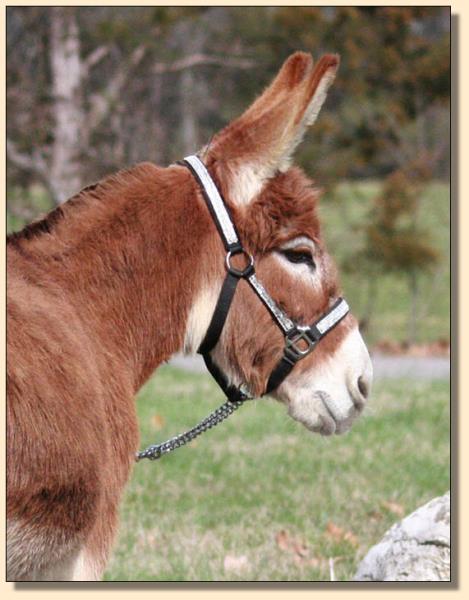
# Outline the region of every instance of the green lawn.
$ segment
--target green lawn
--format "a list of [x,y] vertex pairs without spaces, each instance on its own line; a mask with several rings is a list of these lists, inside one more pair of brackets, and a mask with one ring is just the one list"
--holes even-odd
[[[347,435],[324,438],[310,433],[288,417],[283,406],[267,398],[247,404],[225,422],[190,444],[155,462],[143,461],[136,465],[123,502],[118,543],[105,576],[107,580],[225,581],[330,580],[329,559],[334,559],[335,578],[349,580],[367,549],[379,540],[391,524],[420,505],[449,489],[449,382],[377,381],[368,411]],[[137,401],[143,447],[191,427],[223,400],[217,386],[205,375],[189,374],[164,365],[142,390]]]

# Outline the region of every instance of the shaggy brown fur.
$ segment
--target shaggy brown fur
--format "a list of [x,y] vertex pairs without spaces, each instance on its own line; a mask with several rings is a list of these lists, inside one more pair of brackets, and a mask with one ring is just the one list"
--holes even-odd
[[[133,396],[158,365],[183,346],[189,311],[206,279],[219,286],[223,278],[223,246],[193,176],[180,165],[161,169],[147,162],[106,179],[86,189],[45,218],[8,238],[8,383],[8,579],[14,580],[56,577],[100,577],[104,568],[116,529],[118,504],[138,447],[138,430]],[[311,182],[296,168],[273,174],[255,200],[243,207],[235,206],[229,196],[240,163],[255,160],[272,164],[291,151],[302,115],[321,80],[337,67],[337,57],[324,57],[314,71],[310,56],[298,53],[288,60],[272,85],[242,117],[217,136],[205,161],[228,201],[244,245],[255,255],[258,278],[292,317],[308,323],[319,316],[338,293],[335,273],[322,245],[316,210],[317,194]],[[220,343],[222,359],[260,394],[271,369],[282,353],[283,338],[271,318],[245,282],[241,282]],[[280,269],[272,253],[282,242],[304,234],[316,242],[324,276],[321,288],[316,290]],[[296,368],[307,369],[332,352],[353,322],[349,316],[322,343],[316,352]],[[73,573],[73,564],[80,552],[89,566],[80,574]],[[291,130],[279,149],[275,138],[287,120]]]
[[[74,536],[78,548],[86,539],[91,546],[110,542],[111,532],[115,528],[118,500],[132,463],[139,439],[133,400],[135,393],[155,368],[182,345],[185,321],[201,274],[198,244],[206,237],[211,223],[195,193],[195,182],[182,168],[162,170],[148,163],[113,177],[66,204],[59,219],[57,213],[8,240],[8,441],[8,518],[20,522],[30,536],[46,536],[59,555],[63,537]],[[31,563],[23,565],[12,549],[10,578],[20,579],[31,570]],[[34,557],[34,569],[41,572],[41,557]],[[186,214],[200,214],[200,219],[187,219]],[[43,555],[46,565],[50,559],[48,553]],[[98,552],[104,558],[105,548]]]

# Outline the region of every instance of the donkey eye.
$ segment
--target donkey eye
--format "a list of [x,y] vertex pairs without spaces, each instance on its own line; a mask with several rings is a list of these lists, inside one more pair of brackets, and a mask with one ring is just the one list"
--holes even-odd
[[303,249],[299,250],[295,250],[289,249],[282,252],[285,257],[291,262],[297,264],[306,264],[315,267],[314,259],[310,250]]

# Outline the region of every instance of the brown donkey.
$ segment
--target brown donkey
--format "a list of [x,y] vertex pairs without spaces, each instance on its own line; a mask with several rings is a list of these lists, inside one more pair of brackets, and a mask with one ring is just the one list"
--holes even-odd
[[[186,167],[177,164],[164,169],[146,162],[109,177],[84,190],[43,219],[8,237],[8,382],[7,563],[9,580],[92,580],[101,578],[116,533],[119,501],[132,468],[139,441],[134,396],[157,366],[177,351],[196,352],[209,326],[225,275],[223,246],[196,179]],[[324,55],[314,67],[311,56],[297,52],[286,61],[274,81],[243,115],[221,131],[199,155],[227,203],[243,245],[254,258],[257,277],[275,301],[296,323],[312,323],[328,310],[339,296],[335,270],[322,242],[316,208],[319,193],[300,169],[290,166],[292,154],[308,126],[314,123],[339,64],[337,56]],[[363,408],[371,382],[371,363],[354,318],[349,313],[271,394],[286,405],[290,416],[320,434],[343,433]],[[210,356],[235,385],[246,384],[255,395],[263,395],[268,377],[284,352],[285,338],[246,281],[241,279],[220,339]]]

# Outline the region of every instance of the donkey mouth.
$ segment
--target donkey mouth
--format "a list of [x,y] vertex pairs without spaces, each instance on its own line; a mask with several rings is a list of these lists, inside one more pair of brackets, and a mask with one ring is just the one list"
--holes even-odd
[[338,419],[333,412],[334,401],[330,395],[323,391],[317,391],[313,395],[307,402],[289,402],[289,412],[290,416],[308,428],[312,432],[325,436],[344,433],[349,430],[355,418],[360,413],[352,404],[345,417]]
[[320,414],[320,418],[323,422],[323,427],[320,432],[322,435],[341,434],[346,432],[351,428],[352,424],[361,411],[354,403],[350,406],[345,417],[339,419],[335,416],[332,407],[333,399],[328,393],[320,391],[316,393],[321,399],[324,406],[327,412],[327,417],[322,413]]
[[319,428],[318,432],[323,435],[331,435],[335,433],[338,427],[338,424],[330,407],[331,405],[331,399],[330,395],[322,391],[320,391],[315,394],[322,402],[322,404],[326,411],[319,412],[318,415],[320,428]]

